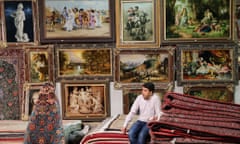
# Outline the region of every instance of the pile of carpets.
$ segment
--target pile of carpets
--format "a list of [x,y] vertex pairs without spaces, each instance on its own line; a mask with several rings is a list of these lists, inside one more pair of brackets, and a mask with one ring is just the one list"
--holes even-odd
[[159,121],[152,121],[148,124],[150,131],[151,139],[152,143],[161,143],[165,142],[178,143],[183,143],[185,144],[190,143],[213,144],[240,143],[240,105],[209,100],[198,98],[193,96],[176,93],[171,92],[164,95],[162,107],[162,111],[164,112]]

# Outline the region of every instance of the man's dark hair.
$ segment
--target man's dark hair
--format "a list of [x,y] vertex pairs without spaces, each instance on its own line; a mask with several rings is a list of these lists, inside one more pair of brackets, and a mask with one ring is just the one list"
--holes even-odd
[[145,83],[142,85],[142,86],[146,88],[150,91],[154,92],[155,88],[155,85],[153,83],[149,82]]

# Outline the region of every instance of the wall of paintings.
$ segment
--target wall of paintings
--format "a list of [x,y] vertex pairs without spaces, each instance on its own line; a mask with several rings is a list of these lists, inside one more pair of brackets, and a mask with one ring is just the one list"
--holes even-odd
[[18,119],[27,120],[41,85],[46,82],[56,83],[56,92],[61,102],[63,119],[80,119],[88,121],[102,120],[111,115],[118,113],[127,113],[135,97],[140,93],[141,85],[145,82],[153,82],[156,86],[156,91],[160,98],[168,91],[174,91],[208,99],[232,103],[240,103],[238,96],[239,68],[240,60],[239,55],[240,21],[240,0],[208,0],[204,1],[194,0],[190,1],[182,0],[78,0],[71,1],[56,0],[0,0],[0,77],[0,119]]

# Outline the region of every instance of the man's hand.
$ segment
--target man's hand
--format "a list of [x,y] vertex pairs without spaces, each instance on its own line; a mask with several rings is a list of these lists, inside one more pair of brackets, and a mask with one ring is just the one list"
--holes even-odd
[[122,133],[125,134],[126,134],[127,130],[124,126],[121,130]]

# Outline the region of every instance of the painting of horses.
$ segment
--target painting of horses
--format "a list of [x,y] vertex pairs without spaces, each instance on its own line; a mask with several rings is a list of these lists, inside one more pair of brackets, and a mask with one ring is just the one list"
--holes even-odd
[[113,26],[114,22],[113,17],[113,9],[112,4],[113,6],[114,1],[108,0],[76,0],[72,1],[58,0],[43,0],[39,1],[40,9],[40,22],[41,32],[40,30],[41,36],[41,40],[43,43],[47,41],[56,42],[72,42],[76,41],[78,42],[82,40],[87,41],[111,41],[114,39],[113,34]]
[[183,88],[184,94],[186,94],[194,96],[201,98],[223,102],[227,102],[232,103],[234,102],[234,86],[231,84],[227,84],[229,85],[210,85],[186,86],[186,84]]
[[225,45],[198,44],[200,45],[178,45],[178,48],[176,48],[178,54],[177,61],[178,70],[177,73],[178,84],[180,85],[184,83],[213,83],[211,82],[218,83],[226,82],[231,83],[236,83],[238,73],[236,73],[238,64],[237,63],[237,59],[236,50],[237,46],[233,44]]
[[45,46],[25,46],[26,52],[27,65],[26,72],[26,81],[28,81],[30,83],[43,83],[49,81],[53,82],[54,78],[53,63],[53,57],[52,53],[53,47],[52,45],[47,45]]
[[163,18],[164,22],[164,35],[163,42],[193,42],[206,41],[211,41],[215,42],[216,40],[223,41],[228,41],[232,40],[233,35],[232,29],[233,27],[232,18],[233,0],[206,0],[202,1],[196,0],[164,0],[163,8],[164,14]]
[[132,52],[133,51],[126,50],[122,50],[119,54],[115,56],[116,68],[116,73],[115,78],[117,83],[121,83],[123,85],[128,84],[132,84],[148,82],[161,83],[168,83],[172,81],[173,77],[173,53],[173,49],[168,48],[170,49],[148,50],[140,50]]
[[[143,0],[137,1],[131,0],[133,1],[125,0],[119,0],[116,4],[117,20],[116,18],[117,38],[117,46],[121,47],[125,47],[125,43],[126,44],[128,48],[133,47],[140,47],[143,45],[146,47],[147,44],[149,47],[155,47],[159,46],[159,39],[158,41],[159,33],[159,23],[157,18],[156,20],[156,15],[159,15],[158,14],[157,1],[153,0]],[[119,26],[120,23],[120,28]]]

